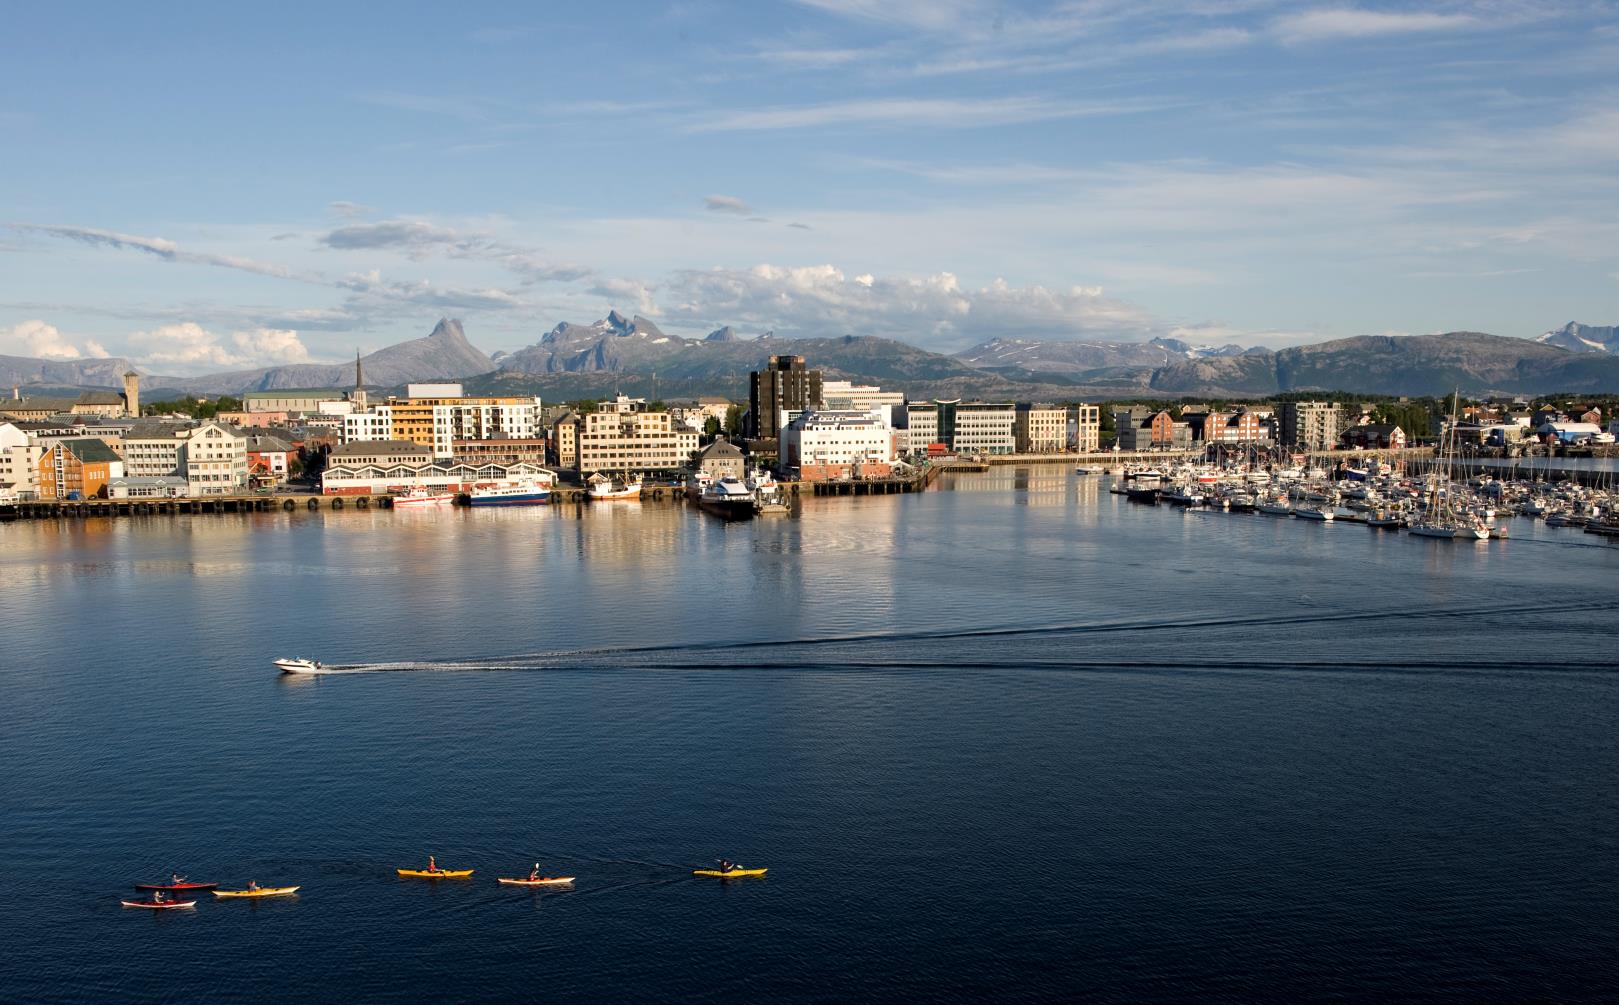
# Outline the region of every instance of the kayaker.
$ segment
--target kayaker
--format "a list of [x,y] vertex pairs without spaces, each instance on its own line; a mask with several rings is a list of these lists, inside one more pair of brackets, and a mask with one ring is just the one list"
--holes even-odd
[[430,854],[427,870],[428,872],[433,873],[440,871],[436,865],[436,861],[434,856]]
[[256,892],[259,888],[259,886],[255,880],[250,880],[247,886],[247,890]]
[[539,867],[538,863],[535,863],[528,876],[528,880],[532,882],[536,881],[540,878],[539,873]]
[[184,882],[184,878],[177,873],[171,873],[171,886],[177,886]]
[[153,903],[162,903],[165,899],[165,895],[163,891],[153,891]]
[[723,873],[728,873],[733,871],[736,869],[736,865],[728,860],[721,859],[720,864],[720,871]]

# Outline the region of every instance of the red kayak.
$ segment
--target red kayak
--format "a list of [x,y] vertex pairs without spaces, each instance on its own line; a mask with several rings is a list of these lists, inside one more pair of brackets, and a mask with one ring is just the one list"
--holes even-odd
[[143,891],[162,891],[167,892],[211,890],[217,887],[217,883],[182,882],[177,884],[135,884],[135,889]]

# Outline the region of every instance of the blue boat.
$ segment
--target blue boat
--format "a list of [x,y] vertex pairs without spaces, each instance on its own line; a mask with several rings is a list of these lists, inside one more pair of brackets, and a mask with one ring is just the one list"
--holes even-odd
[[474,488],[469,494],[469,504],[474,507],[487,506],[537,505],[547,503],[550,493],[550,486],[534,480],[524,480],[515,482],[506,482]]

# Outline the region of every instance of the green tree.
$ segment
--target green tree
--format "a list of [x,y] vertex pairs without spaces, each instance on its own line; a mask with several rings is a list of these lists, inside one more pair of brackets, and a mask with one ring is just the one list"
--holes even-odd
[[708,416],[705,421],[704,426],[704,436],[711,439],[717,436],[722,429],[720,420],[713,416]]
[[740,406],[733,403],[727,409],[724,429],[727,434],[734,436],[740,434],[742,427],[742,410]]

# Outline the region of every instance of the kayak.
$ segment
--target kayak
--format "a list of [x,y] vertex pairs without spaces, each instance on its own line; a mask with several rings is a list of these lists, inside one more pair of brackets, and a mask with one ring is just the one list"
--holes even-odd
[[402,877],[411,877],[437,879],[463,879],[471,877],[474,871],[470,869],[464,870],[447,870],[441,869],[434,871],[401,868],[396,870],[398,875]]
[[123,907],[158,909],[167,909],[190,908],[195,906],[195,901],[126,901],[120,901]]
[[543,877],[535,880],[512,878],[498,878],[497,882],[501,884],[523,886],[537,886],[566,884],[574,882],[575,877]]
[[223,898],[257,898],[290,895],[299,890],[300,886],[292,886],[288,887],[248,889],[240,890],[214,890],[212,895]]
[[219,885],[215,883],[182,882],[177,884],[135,884],[135,889],[145,891],[162,891],[166,892],[211,890]]
[[765,868],[753,869],[743,869],[739,868],[728,871],[722,871],[715,869],[701,869],[693,870],[693,876],[699,876],[725,878],[758,876],[762,876],[769,870]]

